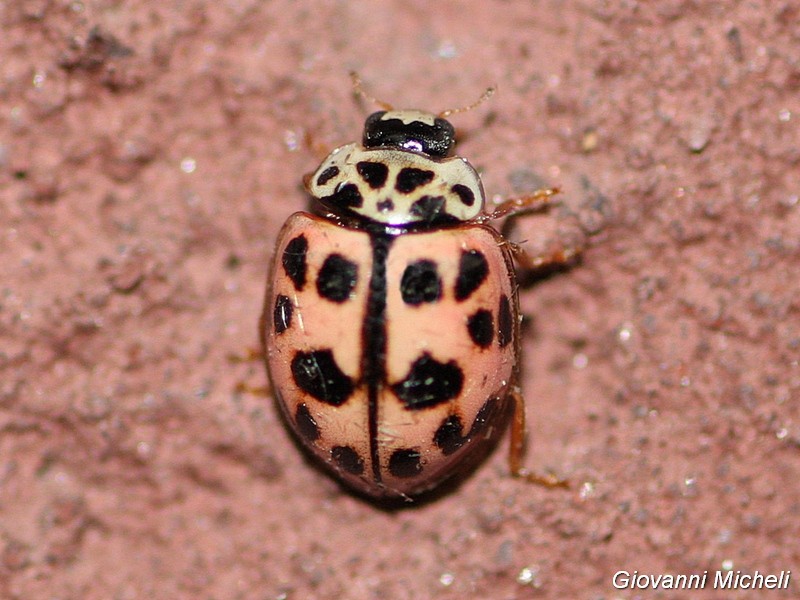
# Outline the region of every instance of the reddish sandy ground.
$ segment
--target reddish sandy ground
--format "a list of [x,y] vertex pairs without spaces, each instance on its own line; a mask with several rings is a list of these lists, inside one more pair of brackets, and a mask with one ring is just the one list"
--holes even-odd
[[[181,2],[28,0],[0,2],[0,595],[10,599],[265,599],[794,598],[800,594],[800,83],[800,7],[796,1],[713,2],[491,1],[438,1]],[[503,444],[471,477],[435,501],[389,512],[350,495],[303,460],[269,399],[237,391],[237,384],[265,385],[263,365],[228,360],[254,346],[267,265],[280,224],[307,202],[299,184],[328,148],[356,139],[371,106],[354,100],[346,73],[357,68],[374,94],[397,104],[438,110],[470,103],[490,83],[500,91],[487,105],[452,119],[461,131],[460,152],[481,170],[490,197],[523,194],[542,184],[561,186],[563,205],[522,225],[515,236],[535,248],[577,239],[588,244],[580,264],[526,284],[520,298],[526,315],[524,381],[532,435],[528,463],[569,477],[572,490],[546,490],[508,478]],[[690,574],[720,569],[794,574],[791,590],[754,592],[615,590],[615,571]]]

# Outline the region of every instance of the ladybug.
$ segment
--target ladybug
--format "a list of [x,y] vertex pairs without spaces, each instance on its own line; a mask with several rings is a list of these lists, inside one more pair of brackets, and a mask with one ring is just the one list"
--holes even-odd
[[462,108],[435,115],[421,110],[396,110],[385,104],[365,121],[362,142],[337,147],[304,182],[316,205],[316,213],[298,212],[289,217],[279,234],[259,330],[274,394],[288,424],[305,447],[350,487],[373,498],[415,497],[474,465],[495,443],[513,411],[510,464],[513,475],[557,486],[564,482],[535,475],[520,467],[524,433],[524,404],[517,385],[520,344],[520,317],[511,244],[487,223],[494,217],[545,204],[556,190],[543,190],[530,197],[508,201],[491,214],[484,214],[485,196],[479,175],[466,159],[453,155],[456,132],[446,117]]

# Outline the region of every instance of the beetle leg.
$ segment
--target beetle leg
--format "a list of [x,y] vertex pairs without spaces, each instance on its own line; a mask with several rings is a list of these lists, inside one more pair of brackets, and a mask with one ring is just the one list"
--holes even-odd
[[513,388],[510,393],[514,403],[514,410],[512,419],[509,454],[509,466],[512,476],[533,483],[551,488],[569,488],[568,480],[561,479],[550,473],[540,474],[533,472],[522,466],[522,459],[524,454],[526,433],[525,428],[525,407],[524,400],[518,388]]
[[267,386],[252,386],[244,382],[237,382],[237,383],[234,389],[236,393],[243,394],[247,394],[259,397],[267,398],[268,397],[274,397],[274,393],[271,387]]
[[265,358],[265,354],[261,349],[251,348],[246,348],[243,355],[232,353],[227,354],[227,360],[231,363],[246,363],[258,361],[263,361]]
[[[243,364],[255,362],[261,362],[265,360],[265,353],[262,349],[250,348],[246,348],[243,355],[231,353],[226,357],[229,363],[234,364]],[[269,386],[254,386],[242,381],[236,383],[235,390],[238,393],[245,393],[263,397],[268,397],[274,394]]]
[[542,188],[534,192],[530,195],[506,199],[496,207],[494,211],[487,216],[487,220],[494,220],[509,215],[516,214],[522,212],[531,212],[543,210],[549,207],[554,196],[560,192],[559,188]]
[[[502,229],[503,236],[508,234],[508,226],[514,222],[518,216],[524,213],[529,213],[546,210],[553,205],[553,197],[560,192],[560,188],[542,188],[527,196],[508,199],[499,204],[495,210],[484,217],[484,222],[508,216],[509,218]],[[533,271],[544,267],[564,265],[569,263],[584,250],[581,243],[566,244],[560,243],[557,247],[549,249],[542,253],[532,254],[519,245],[506,239],[508,245],[514,257],[522,268],[529,271]]]
[[571,246],[560,246],[542,254],[532,254],[527,251],[521,246],[515,242],[507,241],[513,256],[521,267],[526,270],[534,270],[549,266],[555,266],[568,264],[572,261],[584,250],[580,245]]

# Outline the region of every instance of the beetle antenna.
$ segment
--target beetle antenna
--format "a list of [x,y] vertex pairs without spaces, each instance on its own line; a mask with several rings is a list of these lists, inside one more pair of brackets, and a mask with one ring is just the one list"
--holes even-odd
[[451,115],[472,110],[490,98],[496,92],[496,86],[491,86],[485,90],[485,91],[476,101],[469,105],[463,107],[452,109],[448,109],[441,112],[436,116],[446,118]]
[[365,92],[361,78],[356,71],[349,71],[353,86],[353,92],[358,96],[364,100],[374,104],[387,111],[393,110],[393,106],[372,96]]

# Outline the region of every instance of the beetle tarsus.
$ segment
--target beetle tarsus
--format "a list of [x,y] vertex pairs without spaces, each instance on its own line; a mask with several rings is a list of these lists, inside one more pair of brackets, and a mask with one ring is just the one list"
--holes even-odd
[[532,471],[522,466],[522,460],[525,449],[525,405],[520,389],[516,388],[510,391],[510,395],[514,402],[514,409],[511,430],[511,436],[509,454],[509,468],[512,476],[527,482],[550,488],[570,488],[569,481],[558,477],[551,473],[540,474]]

